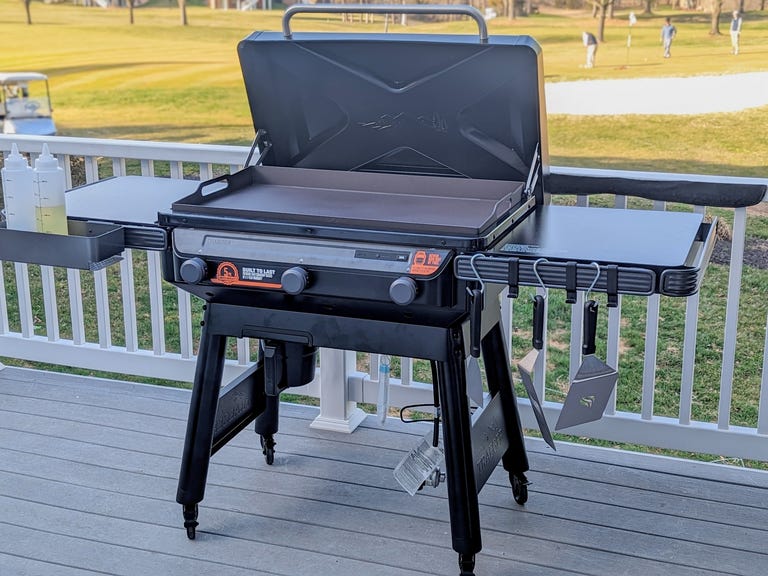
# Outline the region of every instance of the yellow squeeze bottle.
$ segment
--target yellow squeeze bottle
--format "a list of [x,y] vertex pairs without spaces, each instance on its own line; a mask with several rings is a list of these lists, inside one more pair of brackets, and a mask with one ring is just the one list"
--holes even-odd
[[64,172],[55,157],[50,154],[47,144],[43,144],[41,155],[35,160],[35,181],[37,192],[37,207],[36,211],[37,231],[45,233],[68,235],[68,229],[65,204],[65,179]]

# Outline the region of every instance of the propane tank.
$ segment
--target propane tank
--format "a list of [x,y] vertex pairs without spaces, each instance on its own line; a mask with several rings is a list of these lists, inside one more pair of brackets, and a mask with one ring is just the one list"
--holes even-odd
[[47,144],[43,144],[41,155],[35,160],[34,168],[35,176],[35,184],[37,192],[36,224],[39,232],[67,235],[68,231],[65,203],[65,175],[56,158],[50,154]]
[[17,230],[36,231],[35,211],[36,207],[34,179],[34,172],[24,157],[19,153],[17,145],[13,143],[10,155],[5,158],[2,174],[2,179],[5,213],[8,228]]

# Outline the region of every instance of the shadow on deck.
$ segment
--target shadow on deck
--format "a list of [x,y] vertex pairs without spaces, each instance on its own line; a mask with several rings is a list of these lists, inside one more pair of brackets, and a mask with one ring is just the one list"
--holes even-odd
[[[309,429],[315,408],[287,405],[283,409],[274,466],[266,466],[254,432],[245,430],[213,458],[196,541],[187,541],[175,495],[189,395],[187,391],[5,367],[0,373],[0,575],[79,576],[98,574],[167,576],[197,574],[221,576],[276,574],[291,576],[457,574],[456,555],[451,551],[446,488],[427,489],[411,498],[393,480],[392,468],[429,428],[392,421],[382,429],[369,420],[350,436]],[[523,508],[514,503],[504,470],[498,468],[480,495],[484,547],[477,559],[477,576],[632,575],[684,576],[721,574],[763,576],[768,565],[768,473],[709,464],[560,443],[555,454],[537,439],[527,439],[531,462],[529,502]]]

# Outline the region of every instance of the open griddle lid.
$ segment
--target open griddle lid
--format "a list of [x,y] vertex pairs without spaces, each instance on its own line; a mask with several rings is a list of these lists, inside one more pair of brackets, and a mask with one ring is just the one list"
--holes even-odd
[[294,34],[290,40],[278,32],[255,32],[238,44],[239,55],[255,129],[266,130],[272,147],[262,163],[277,166],[437,175],[520,181],[526,180],[538,144],[544,165],[547,159],[541,54],[538,44],[529,36],[498,36],[481,43],[476,35]]

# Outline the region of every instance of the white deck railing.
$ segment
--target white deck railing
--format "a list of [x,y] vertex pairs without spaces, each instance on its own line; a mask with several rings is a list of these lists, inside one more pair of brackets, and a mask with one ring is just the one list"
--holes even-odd
[[[9,262],[0,266],[0,356],[98,371],[188,382],[192,381],[201,307],[196,298],[161,281],[159,253],[126,250],[121,264],[94,273]],[[612,399],[603,420],[574,429],[581,436],[739,458],[768,460],[768,341],[744,343],[739,337],[739,317],[757,297],[765,301],[765,285],[741,292],[748,209],[736,207],[733,211],[732,243],[727,281],[716,298],[726,299],[721,343],[697,342],[710,318],[700,318],[700,294],[686,298],[681,342],[659,351],[659,332],[669,322],[666,297],[650,296],[639,321],[645,324],[641,393],[636,402]],[[69,186],[84,183],[73,179],[73,160],[83,167],[81,178],[86,182],[127,174],[207,179],[219,172],[237,170],[247,158],[247,147],[173,144],[150,142],[19,136],[0,136],[0,150],[6,155],[15,141],[22,152],[37,156],[45,140],[66,171]],[[376,403],[378,356],[373,354],[361,359],[353,352],[321,350],[319,378],[299,392],[321,398],[321,414],[315,426],[351,432],[362,417],[357,402]],[[399,378],[392,378],[390,398],[392,406],[432,403],[431,385],[414,379],[414,360],[402,358]],[[555,423],[562,401],[558,380],[549,376],[552,350],[544,348],[534,377],[550,423]],[[628,354],[623,349],[622,333],[629,318],[620,305],[608,311],[605,360],[617,367]],[[559,338],[570,342],[566,371],[571,378],[580,364],[581,314],[584,294],[570,311],[570,334]],[[720,381],[702,381],[697,374],[697,345],[719,350]],[[254,344],[242,339],[233,347],[225,378],[234,377],[254,360]],[[525,330],[530,318],[513,319],[517,301],[502,298],[507,338],[510,342],[518,324]],[[714,416],[696,419],[697,394],[717,395],[718,409]],[[749,361],[761,372],[751,375],[753,384],[746,393],[733,381],[740,376],[736,368]],[[658,376],[670,366],[680,367],[679,386],[658,388]],[[525,427],[535,428],[534,418],[526,398],[520,400]],[[732,424],[734,393],[740,402],[739,426]],[[627,198],[616,196],[615,208],[627,208]],[[654,202],[653,209],[666,209],[664,202]],[[371,366],[371,375],[360,370],[359,366]],[[587,197],[578,197],[577,203],[587,205]],[[658,354],[664,354],[664,366],[660,368]],[[635,411],[624,408],[626,404],[638,406]],[[764,318],[754,319],[764,328]],[[622,379],[617,386],[622,397]]]

